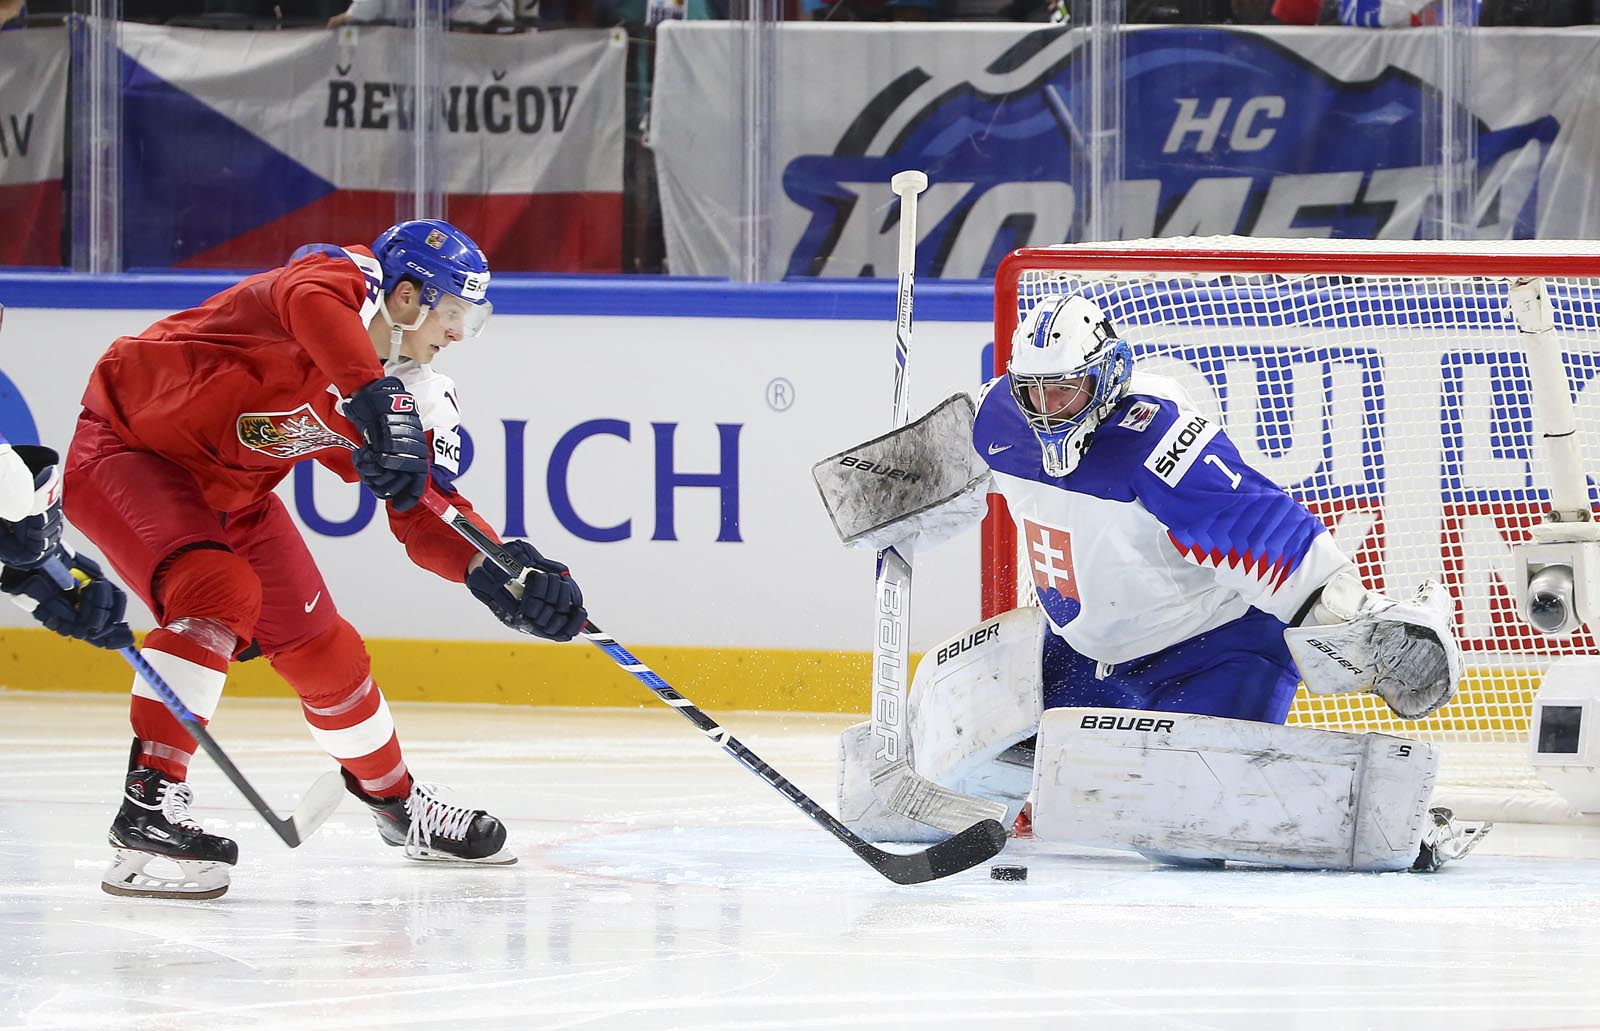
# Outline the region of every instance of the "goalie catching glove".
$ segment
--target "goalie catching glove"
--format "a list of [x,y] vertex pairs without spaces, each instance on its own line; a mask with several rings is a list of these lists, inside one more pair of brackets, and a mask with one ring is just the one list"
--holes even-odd
[[1366,691],[1378,694],[1396,714],[1406,719],[1420,719],[1439,709],[1454,696],[1462,676],[1462,656],[1451,631],[1453,598],[1440,584],[1426,580],[1411,600],[1397,602],[1365,587],[1352,566],[1344,568],[1330,578],[1305,619],[1284,631],[1285,640],[1309,691],[1320,694]]
[[487,560],[467,575],[466,585],[506,626],[519,632],[555,641],[569,641],[581,631],[587,620],[581,592],[563,563],[544,558],[528,541],[514,540],[503,544],[504,550],[525,568],[521,578],[515,581],[492,561]]

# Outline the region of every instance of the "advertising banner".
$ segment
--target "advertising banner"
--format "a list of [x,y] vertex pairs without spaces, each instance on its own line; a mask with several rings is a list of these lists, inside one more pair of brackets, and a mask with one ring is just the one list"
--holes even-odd
[[[1465,111],[1446,112],[1439,92],[1440,36],[1437,30],[1378,32],[1345,29],[1138,27],[1124,34],[1121,80],[1123,177],[1095,197],[1071,169],[1085,166],[1086,40],[1081,30],[964,24],[947,26],[783,26],[780,32],[772,163],[780,172],[769,277],[890,275],[898,230],[885,183],[900,169],[922,168],[932,181],[920,204],[919,275],[990,279],[1001,257],[1015,247],[1079,240],[1089,203],[1112,203],[1118,238],[1219,234],[1412,240],[1437,235],[1444,189],[1460,188],[1467,234],[1480,239],[1600,237],[1593,173],[1600,156],[1600,36],[1573,32],[1484,30],[1475,37]],[[725,274],[734,267],[743,129],[723,96],[739,56],[735,25],[683,21],[661,27],[651,121],[669,262],[677,273]],[[1463,159],[1444,177],[1439,165],[1446,120],[1468,134],[1454,146]]]
[[394,222],[400,197],[414,189],[413,125],[428,116],[442,129],[437,157],[448,217],[494,255],[500,271],[616,272],[621,261],[624,36],[604,30],[511,35],[445,34],[437,105],[419,105],[406,75],[413,62],[410,32],[397,28],[267,33],[224,33],[128,23],[123,25],[124,255],[125,267],[272,267],[305,242],[369,243],[375,230]]
[[[757,318],[496,315],[481,338],[452,345],[434,365],[455,381],[463,428],[460,489],[501,536],[527,538],[544,554],[569,564],[596,622],[629,643],[710,648],[869,650],[874,556],[840,546],[810,475],[812,463],[887,430],[891,420],[894,335],[891,321]],[[278,489],[328,580],[329,596],[360,631],[372,637],[449,641],[527,641],[503,627],[465,588],[412,565],[373,495],[309,461],[300,462]],[[164,313],[132,310],[75,311],[12,307],[6,312],[0,363],[0,423],[16,441],[38,440],[65,449],[93,363],[116,336],[143,328]],[[924,648],[977,620],[977,529],[918,557],[915,643]],[[958,390],[977,390],[990,329],[986,323],[919,322],[911,404],[920,411]],[[27,614],[3,604],[0,627],[31,625]],[[132,619],[139,630],[152,625],[141,605]]]
[[50,28],[0,34],[0,228],[0,265],[57,266],[63,264],[63,180],[69,48],[66,28]]

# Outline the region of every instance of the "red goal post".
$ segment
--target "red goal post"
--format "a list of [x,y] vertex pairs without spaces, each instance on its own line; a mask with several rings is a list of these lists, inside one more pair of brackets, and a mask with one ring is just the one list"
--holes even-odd
[[[1505,293],[1515,279],[1544,277],[1553,305],[1589,480],[1600,475],[1600,243],[1569,241],[1422,242],[1286,240],[1212,236],[1020,249],[1002,261],[995,286],[995,375],[1007,367],[1012,332],[1023,314],[1045,294],[1083,292],[1098,302],[1135,351],[1138,369],[1177,381],[1202,411],[1218,418],[1244,456],[1323,519],[1372,585],[1398,595],[1429,576],[1451,587],[1469,672],[1457,701],[1423,722],[1399,722],[1373,697],[1299,695],[1289,720],[1340,729],[1381,730],[1447,742],[1441,782],[1476,788],[1541,792],[1524,751],[1533,693],[1548,662],[1561,655],[1596,653],[1595,638],[1587,629],[1565,638],[1540,636],[1516,617],[1508,551],[1549,506],[1548,465],[1533,427],[1529,372]],[[984,617],[1030,601],[1032,593],[1010,519],[996,496],[982,533],[982,608]]]

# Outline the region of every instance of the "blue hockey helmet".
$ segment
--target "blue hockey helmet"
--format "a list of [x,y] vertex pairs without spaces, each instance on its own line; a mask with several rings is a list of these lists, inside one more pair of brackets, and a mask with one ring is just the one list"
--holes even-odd
[[1075,468],[1092,440],[1094,430],[1127,394],[1134,360],[1129,344],[1118,338],[1109,320],[1095,303],[1079,295],[1055,295],[1042,298],[1020,323],[1014,335],[1008,372],[1013,396],[1041,445],[1044,471],[1051,476],[1065,476]]
[[490,279],[489,266],[479,246],[463,232],[443,220],[425,219],[400,222],[383,232],[371,247],[384,275],[380,287],[387,295],[403,278],[410,277],[420,283],[423,308],[434,310],[466,339],[479,335],[493,308],[485,297]]

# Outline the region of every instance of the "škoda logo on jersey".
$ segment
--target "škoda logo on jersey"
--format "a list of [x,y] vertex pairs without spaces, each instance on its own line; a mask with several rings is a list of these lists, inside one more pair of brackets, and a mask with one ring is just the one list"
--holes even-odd
[[1179,417],[1157,443],[1143,464],[1169,485],[1176,485],[1193,465],[1199,454],[1220,429],[1202,415],[1181,413]]
[[351,441],[329,428],[307,402],[293,411],[282,413],[244,413],[238,417],[236,425],[239,440],[246,447],[274,458],[294,460],[330,447],[341,447],[353,450],[355,446]]

